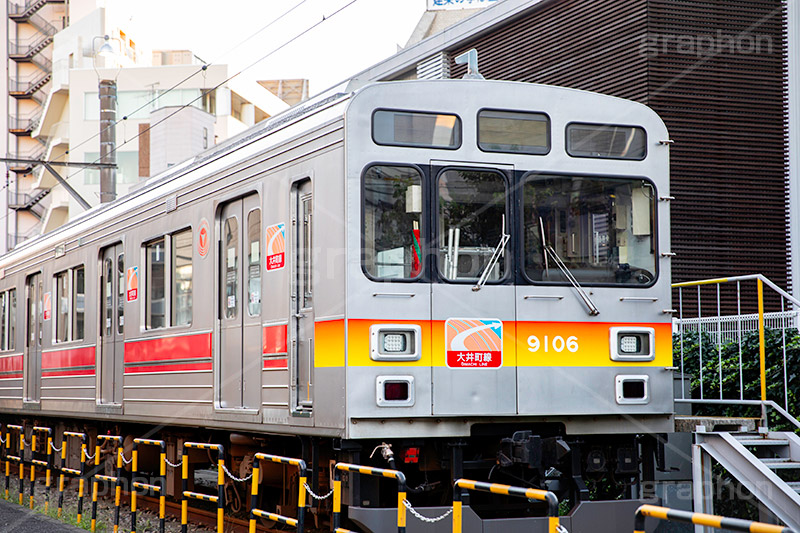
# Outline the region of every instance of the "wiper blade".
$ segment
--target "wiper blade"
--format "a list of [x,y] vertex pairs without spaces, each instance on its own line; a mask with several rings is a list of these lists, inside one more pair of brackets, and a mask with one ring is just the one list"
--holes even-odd
[[546,254],[549,254],[553,261],[558,267],[562,273],[577,291],[581,299],[588,309],[588,311],[591,316],[595,316],[599,314],[599,310],[592,300],[589,297],[566,265],[558,255],[552,246],[546,245],[544,247]]
[[472,291],[479,291],[488,279],[490,273],[502,255],[505,247],[510,239],[510,235],[505,233],[505,216],[502,216],[502,222],[501,237],[500,241],[494,250],[476,285],[472,287]]

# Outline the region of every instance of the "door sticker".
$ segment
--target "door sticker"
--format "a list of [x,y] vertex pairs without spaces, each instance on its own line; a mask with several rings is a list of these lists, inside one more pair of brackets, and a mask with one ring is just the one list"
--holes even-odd
[[47,292],[43,294],[43,320],[50,320],[52,303],[51,302],[51,292]]
[[269,271],[282,269],[285,265],[285,223],[279,223],[266,227],[266,270]]
[[495,319],[473,319],[452,318],[445,320],[446,365],[451,368],[498,368],[502,366],[502,321]]
[[210,233],[209,224],[207,220],[203,218],[200,223],[198,234],[197,249],[198,253],[201,258],[205,258],[207,256],[210,249]]
[[128,302],[132,302],[137,300],[138,296],[138,266],[128,267],[127,272],[126,282],[127,288],[126,293]]

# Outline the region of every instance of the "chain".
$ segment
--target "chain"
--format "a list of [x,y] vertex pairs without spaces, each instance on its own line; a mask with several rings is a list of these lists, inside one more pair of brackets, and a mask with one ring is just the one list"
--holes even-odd
[[332,490],[327,494],[324,496],[320,496],[314,493],[310,486],[306,483],[305,482],[304,486],[306,490],[313,499],[320,500],[324,500],[328,498],[332,495],[334,491]]
[[251,479],[253,475],[252,471],[251,474],[246,477],[243,478],[239,478],[233,475],[227,468],[223,463],[221,466],[228,477],[237,482],[243,482],[247,481]]
[[1,435],[0,438],[0,444],[5,445],[6,441]]
[[557,524],[557,529],[558,533],[569,533],[567,529],[563,526],[559,524],[558,526]]
[[31,443],[31,442],[25,440],[24,435],[21,440],[23,446],[25,446],[30,447]]
[[428,523],[435,523],[442,520],[447,517],[453,512],[452,508],[442,515],[438,517],[434,518],[425,517],[415,510],[412,506],[408,500],[404,499],[403,503],[410,513],[423,522]]
[[50,445],[51,449],[57,453],[60,453],[62,450],[62,448],[59,448],[54,445],[52,441],[51,440]]
[[89,454],[87,450],[85,453],[86,459],[87,461],[91,461],[95,459],[95,455]]
[[132,456],[130,460],[125,459],[124,454],[125,453],[120,453],[123,463],[127,465],[132,463],[132,461],[133,457]]
[[165,458],[165,461],[167,465],[173,468],[177,468],[182,466],[183,462],[183,457],[181,457],[181,461],[176,464],[171,463],[168,459]]

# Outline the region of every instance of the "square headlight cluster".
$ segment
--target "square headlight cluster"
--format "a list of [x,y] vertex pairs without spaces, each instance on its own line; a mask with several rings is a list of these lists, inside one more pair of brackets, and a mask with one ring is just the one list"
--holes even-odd
[[610,330],[609,345],[610,349],[610,358],[615,361],[652,361],[655,355],[654,340],[654,329],[646,327],[612,327]]
[[417,325],[379,324],[370,327],[370,356],[373,361],[410,361],[419,360],[421,356],[421,328]]

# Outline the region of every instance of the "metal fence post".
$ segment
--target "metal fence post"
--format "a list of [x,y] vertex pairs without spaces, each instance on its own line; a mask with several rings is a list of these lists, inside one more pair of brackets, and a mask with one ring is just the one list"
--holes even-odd
[[[182,471],[181,514],[181,529],[182,533],[186,533],[188,524],[188,499],[195,499],[217,503],[217,532],[222,533],[224,526],[224,480],[225,476],[224,467],[224,449],[222,445],[214,444],[190,442],[184,442]],[[188,454],[187,450],[192,448],[210,450],[216,450],[217,454],[217,469],[218,473],[217,484],[217,496],[193,492],[188,490]]]
[[[297,528],[298,533],[302,533],[304,529],[304,521],[306,500],[307,464],[301,459],[292,458],[262,453],[256,453],[254,461],[254,466],[251,485],[251,508],[249,530],[250,533],[255,533],[256,529],[256,517],[264,517],[277,522],[295,527]],[[274,462],[298,467],[299,473],[299,485],[297,519],[278,514],[265,511],[257,508],[258,500],[258,489],[260,470],[260,465],[262,460],[266,460]]]
[[138,470],[138,445],[160,446],[159,465],[159,476],[156,484],[151,484],[133,480],[131,488],[131,533],[136,533],[136,516],[137,490],[147,490],[159,494],[159,532],[164,533],[165,529],[166,465],[166,443],[162,440],[158,440],[139,438],[134,439],[132,455],[132,475],[134,479]]
[[122,448],[123,440],[121,436],[98,435],[95,453],[95,466],[99,468],[100,464],[100,441],[110,441],[116,443],[117,446],[115,454],[116,465],[115,472],[115,476],[108,476],[96,473],[93,478],[92,526],[92,531],[94,531],[97,507],[97,486],[99,481],[111,482],[115,484],[115,502],[114,527],[113,532],[117,533],[119,529],[120,509],[122,457],[123,450]]
[[[34,426],[32,429],[31,444],[31,472],[30,479],[31,483],[30,490],[30,508],[33,509],[34,505],[35,467],[37,465],[45,467],[46,477],[45,500],[45,512],[49,507],[51,475],[51,471],[52,465],[51,456],[52,428]],[[37,460],[33,455],[36,451],[36,437],[37,433],[42,433],[47,436],[46,443],[46,461]]]

